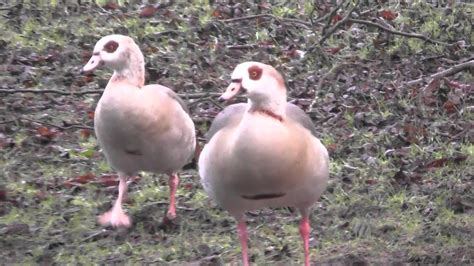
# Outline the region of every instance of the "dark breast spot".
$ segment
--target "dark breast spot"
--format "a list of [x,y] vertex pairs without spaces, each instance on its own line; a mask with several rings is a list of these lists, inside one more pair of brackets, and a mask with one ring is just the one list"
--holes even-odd
[[143,155],[141,151],[139,150],[137,150],[125,149],[124,152],[129,155],[132,155],[139,156]]
[[241,195],[242,198],[250,200],[256,200],[269,199],[278,198],[282,197],[286,195],[286,193],[269,193],[267,194],[246,195]]

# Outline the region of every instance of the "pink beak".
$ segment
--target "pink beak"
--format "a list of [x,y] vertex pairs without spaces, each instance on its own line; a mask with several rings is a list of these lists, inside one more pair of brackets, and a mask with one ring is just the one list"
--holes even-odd
[[223,101],[227,101],[235,97],[241,90],[242,86],[240,82],[232,82],[227,88],[225,92],[219,97],[219,100]]
[[92,71],[98,67],[104,64],[99,54],[94,54],[96,55],[93,55],[85,66],[81,69],[81,73],[87,72],[91,72]]

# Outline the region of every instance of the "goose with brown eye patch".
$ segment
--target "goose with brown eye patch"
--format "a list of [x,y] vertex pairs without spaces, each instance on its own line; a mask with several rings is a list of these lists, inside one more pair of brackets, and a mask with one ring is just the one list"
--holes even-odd
[[329,174],[329,159],[327,151],[316,136],[317,132],[310,118],[298,106],[287,103],[285,84],[281,74],[272,67],[258,62],[248,62],[238,65],[233,71],[230,84],[219,99],[229,100],[245,89],[248,102],[230,105],[215,118],[206,136],[208,142],[203,149],[199,159],[199,170],[202,184],[208,195],[236,219],[238,234],[241,245],[243,265],[249,265],[247,245],[247,232],[244,212],[269,207],[293,206],[299,209],[302,215],[300,223],[300,233],[303,241],[305,266],[310,266],[309,243],[310,226],[309,217],[311,208],[326,188]]
[[92,57],[82,70],[87,73],[103,66],[114,71],[96,107],[94,119],[94,126],[97,139],[110,166],[118,172],[119,181],[118,192],[118,197],[111,210],[99,216],[98,222],[105,226],[110,225],[116,227],[130,227],[131,220],[121,207],[127,191],[127,180],[134,176],[140,171],[145,171],[169,175],[170,198],[168,212],[162,221],[167,222],[176,217],[176,192],[179,181],[178,171],[193,158],[196,143],[194,125],[183,101],[169,88],[156,84],[144,85],[145,65],[143,55],[136,43],[129,37],[121,35],[110,35],[102,38],[95,45]]

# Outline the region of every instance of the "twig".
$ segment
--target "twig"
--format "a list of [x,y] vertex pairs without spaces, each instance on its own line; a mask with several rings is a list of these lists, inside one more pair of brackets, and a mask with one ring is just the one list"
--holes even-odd
[[428,79],[434,80],[438,79],[455,74],[466,69],[470,68],[474,68],[474,60],[469,60],[471,61],[464,62],[453,66],[447,69],[431,75],[428,77],[421,78],[414,80],[406,82],[404,85],[409,86],[417,84],[422,82]]
[[267,45],[253,44],[246,44],[242,45],[230,45],[226,46],[227,49],[236,50],[254,49],[257,48],[272,48],[275,46],[271,45]]
[[16,119],[2,121],[1,120],[0,125],[5,124],[13,123],[14,122],[18,121],[18,118],[14,118]]
[[325,25],[324,26],[322,30],[322,33],[325,33],[327,29],[328,27],[329,29],[332,20],[334,16],[337,12],[342,6],[345,2],[345,0],[341,0],[341,2],[333,9],[329,13],[322,17],[322,19],[324,19],[328,18]]
[[216,92],[201,92],[197,93],[185,93],[187,94],[181,93],[176,94],[183,99],[185,100],[190,99],[197,99],[205,97],[216,97],[222,95],[222,93]]
[[471,124],[467,124],[467,127],[460,132],[456,134],[446,141],[446,143],[450,143],[455,140],[462,136],[471,130],[472,126]]
[[[68,92],[68,91],[55,90],[51,89],[44,90],[28,89],[0,89],[0,93],[14,94],[17,93],[30,93],[41,94],[50,93],[63,95],[70,96],[82,96],[88,94],[101,94],[104,90],[93,90],[75,91],[77,92],[72,91]],[[223,93],[213,92],[203,92],[201,93],[193,93],[187,94],[179,93],[178,96],[184,99],[195,99],[210,96],[219,96]]]
[[224,110],[224,106],[215,100],[211,98],[209,98],[210,102],[211,102],[216,106],[222,110],[223,108]]
[[36,120],[25,117],[21,117],[16,120],[26,120],[34,123],[43,124],[52,127],[57,128],[61,130],[76,129],[86,129],[91,130],[95,129],[93,127],[77,124],[73,124],[66,126],[61,126],[53,124],[48,122]]
[[319,42],[320,45],[322,45],[326,39],[330,37],[334,32],[349,20],[352,13],[358,6],[359,4],[359,0],[357,0],[353,6],[348,12],[344,18],[343,18],[339,21],[330,29],[329,29],[321,39]]
[[215,117],[202,116],[200,117],[193,117],[192,119],[195,124],[199,124],[203,123],[212,122],[212,121],[214,118]]
[[270,14],[261,14],[257,15],[254,15],[242,17],[240,17],[228,19],[218,20],[225,23],[232,23],[249,20],[263,18],[269,18],[274,19],[278,21],[282,21],[292,23],[299,24],[305,26],[307,29],[312,26],[311,23],[302,20],[289,18],[280,18]]
[[408,33],[390,29],[380,24],[365,20],[350,18],[346,20],[348,21],[346,22],[351,22],[361,24],[373,26],[393,34],[407,37],[411,37],[421,39],[428,42],[435,44],[445,45],[449,45],[450,44],[446,43],[432,39],[427,36],[420,34],[412,33]]
[[183,32],[175,30],[168,30],[164,31],[155,33],[155,37],[160,37],[164,35],[169,35],[174,34],[178,35],[183,33]]
[[313,24],[324,20],[329,17],[329,19],[330,21],[335,14],[342,6],[345,2],[345,0],[341,0],[341,2],[330,12],[326,14],[321,17],[316,19]]
[[10,10],[17,7],[23,5],[20,3],[18,4],[6,7],[0,7],[0,11],[3,11]]
[[[322,89],[323,84],[327,79],[335,77],[342,68],[350,66],[357,66],[363,68],[368,68],[367,66],[357,63],[341,63],[343,64],[336,65],[329,70],[318,82],[317,86],[315,89],[316,92],[320,90],[321,87]],[[316,95],[307,109],[308,112],[312,110],[314,105],[316,104]]]
[[83,238],[81,242],[87,242],[88,240],[95,239],[100,236],[104,235],[108,235],[109,233],[109,231],[105,229],[103,229],[101,230],[96,232],[84,238]]
[[65,91],[50,89],[45,90],[27,89],[0,89],[0,93],[14,94],[15,93],[34,93],[38,94],[51,93],[63,95],[67,95],[80,96],[88,94],[99,94],[103,92],[103,90],[95,90],[73,91]]

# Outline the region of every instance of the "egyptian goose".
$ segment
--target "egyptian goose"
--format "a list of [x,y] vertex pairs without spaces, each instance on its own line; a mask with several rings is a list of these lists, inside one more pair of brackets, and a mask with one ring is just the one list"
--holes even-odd
[[310,264],[309,247],[309,235],[310,229],[309,220],[310,208],[319,198],[327,186],[329,171],[329,157],[326,149],[315,135],[316,131],[310,118],[297,106],[287,102],[284,79],[278,71],[271,66],[257,62],[245,62],[237,66],[231,75],[231,83],[220,98],[227,101],[243,91],[249,102],[227,106],[215,119],[207,135],[208,142],[201,153],[199,161],[199,171],[204,189],[216,202],[234,216],[238,223],[237,227],[241,245],[243,265],[248,265],[246,225],[243,212],[268,207],[294,206],[300,210],[302,217],[299,228],[304,245],[305,266]]
[[118,197],[112,209],[99,217],[99,223],[103,225],[111,225],[115,227],[129,227],[131,223],[130,219],[124,212],[122,208],[122,202],[127,189],[127,179],[134,176],[140,171],[147,171],[157,173],[169,174],[170,202],[165,220],[174,219],[176,215],[175,208],[175,195],[179,179],[177,172],[194,156],[195,142],[195,133],[193,121],[188,114],[186,106],[176,93],[166,87],[154,84],[144,86],[144,76],[145,72],[143,54],[132,38],[121,35],[110,35],[102,38],[95,45],[92,56],[88,63],[83,67],[82,72],[89,72],[99,67],[104,66],[114,71],[96,107],[94,121],[94,127],[98,142],[103,151],[108,162],[118,173],[119,178]]

